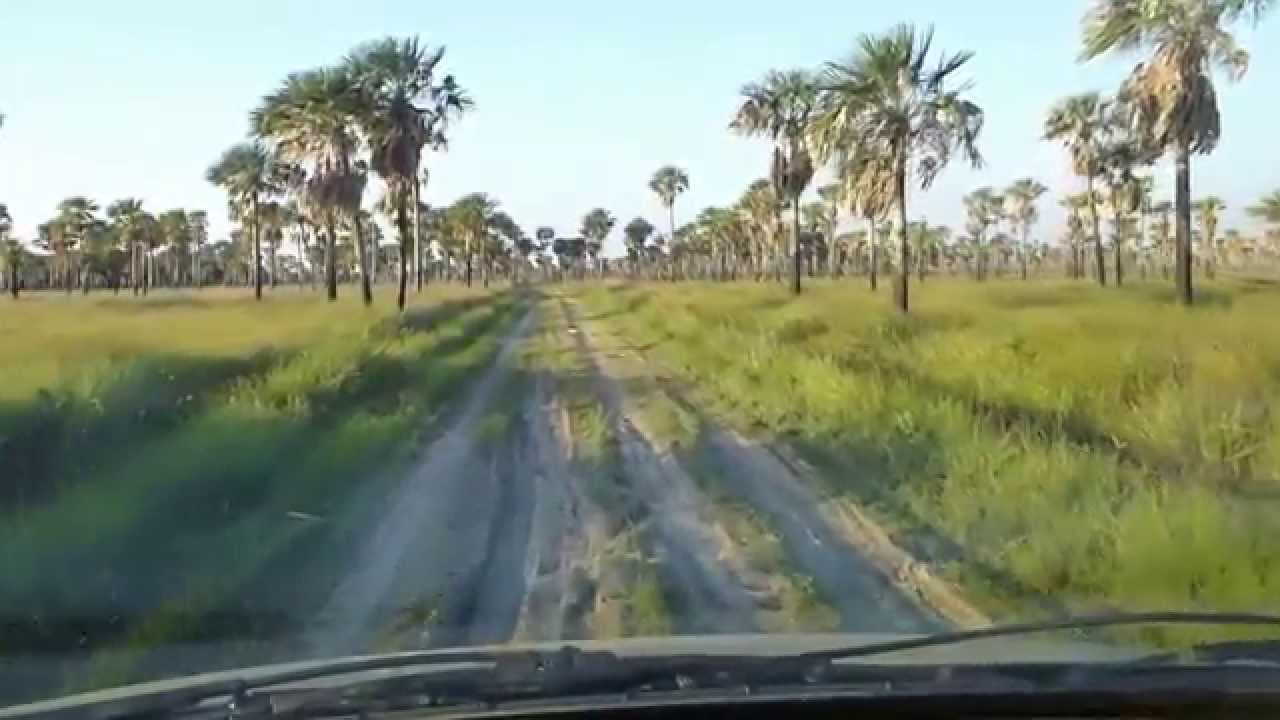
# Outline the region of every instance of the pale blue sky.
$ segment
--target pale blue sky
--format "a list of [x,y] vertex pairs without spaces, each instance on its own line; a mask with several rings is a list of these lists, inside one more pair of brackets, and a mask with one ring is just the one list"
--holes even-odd
[[[0,58],[0,110],[9,117],[0,133],[0,201],[8,204],[21,236],[29,237],[65,195],[87,194],[104,205],[121,196],[139,196],[153,212],[176,206],[209,210],[215,239],[228,231],[223,194],[203,181],[204,170],[223,148],[245,136],[248,110],[289,72],[335,61],[357,43],[388,34],[418,34],[425,42],[448,45],[447,67],[477,100],[477,108],[455,128],[449,153],[426,158],[434,176],[426,199],[441,204],[469,191],[489,191],[529,231],[543,223],[572,234],[585,210],[608,207],[623,223],[638,214],[665,228],[665,216],[646,186],[651,172],[670,162],[688,169],[692,186],[676,207],[684,219],[705,205],[731,203],[767,166],[767,147],[727,132],[739,87],[772,67],[813,66],[846,54],[858,32],[882,30],[899,21],[936,24],[938,47],[977,51],[966,73],[976,83],[972,95],[988,112],[981,146],[988,162],[982,172],[950,167],[929,192],[913,196],[910,214],[960,227],[960,196],[979,184],[1002,185],[1022,175],[1036,175],[1057,193],[1076,186],[1060,148],[1038,140],[1046,107],[1062,95],[1092,89],[1110,91],[1132,63],[1131,59],[1076,63],[1083,1],[817,0],[791,5],[770,0],[659,0],[620,4],[582,0],[460,2],[307,0],[188,2],[153,0],[3,0],[4,50]],[[1239,85],[1220,84],[1225,138],[1214,156],[1195,160],[1194,193],[1223,195],[1230,206],[1227,225],[1250,227],[1242,208],[1280,184],[1268,129],[1274,122],[1273,88],[1280,75],[1280,15],[1255,28],[1240,27],[1238,37],[1254,56],[1249,76]],[[1055,237],[1062,217],[1053,198],[1042,203],[1045,219],[1038,234]],[[1162,194],[1171,186],[1164,169],[1159,178]]]

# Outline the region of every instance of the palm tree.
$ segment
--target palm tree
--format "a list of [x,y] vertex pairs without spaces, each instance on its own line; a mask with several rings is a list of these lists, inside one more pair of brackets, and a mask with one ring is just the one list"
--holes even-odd
[[[754,246],[752,254],[756,261],[756,271],[757,279],[764,280],[767,271],[765,257],[770,247],[777,244],[777,214],[781,202],[775,187],[768,179],[760,178],[750,184],[739,201],[738,205],[741,213],[746,217]],[[781,267],[779,263],[775,263],[774,269],[780,280]]]
[[675,199],[689,188],[689,177],[685,171],[672,165],[666,165],[656,171],[649,183],[649,187],[659,198],[664,207],[668,210],[670,223],[671,237],[675,237],[676,230],[674,210]]
[[1166,200],[1152,204],[1151,211],[1154,216],[1153,229],[1155,237],[1153,244],[1156,256],[1161,265],[1162,274],[1167,278],[1168,274],[1167,256],[1170,250],[1170,240],[1173,230],[1170,216],[1174,211],[1173,205]]
[[[642,217],[635,217],[623,228],[624,241],[633,272],[645,256],[647,242],[655,229],[651,223]],[[542,239],[541,228],[538,237]]]
[[1224,69],[1232,80],[1241,78],[1246,70],[1249,57],[1226,28],[1244,17],[1256,21],[1272,4],[1270,0],[1096,0],[1085,20],[1083,60],[1114,51],[1148,50],[1151,56],[1134,68],[1120,93],[1134,107],[1136,126],[1141,130],[1146,145],[1174,154],[1176,174],[1175,191],[1176,285],[1181,302],[1188,305],[1193,301],[1191,271],[1191,204],[1190,153],[1208,154],[1216,147],[1220,134],[1220,115],[1213,80],[1214,67]]
[[[73,276],[71,250],[78,246],[83,256],[86,237],[95,220],[99,205],[84,196],[72,196],[61,201],[57,207],[57,215],[54,221],[61,230],[64,252],[66,292],[70,294],[73,284]],[[89,288],[88,278],[84,278],[83,285],[86,294]],[[77,275],[82,267],[76,270]]]
[[605,240],[616,224],[616,218],[603,208],[595,208],[586,214],[583,218],[580,232],[587,241],[586,250],[591,257],[593,265],[597,264]]
[[420,189],[419,180],[422,150],[427,146],[438,149],[445,148],[447,128],[452,119],[473,105],[450,74],[437,83],[435,75],[444,53],[444,48],[431,50],[415,37],[400,39],[388,37],[357,49],[347,60],[348,71],[355,77],[361,92],[360,122],[370,146],[372,168],[384,181],[396,207],[396,223],[400,247],[400,275],[397,302],[399,310],[404,309],[408,270],[408,258],[413,229],[410,224],[409,209],[418,207]]
[[1061,141],[1071,156],[1073,171],[1086,179],[1086,198],[1090,199],[1088,206],[1090,213],[1098,281],[1102,286],[1106,285],[1105,260],[1102,247],[1100,215],[1094,192],[1094,180],[1101,174],[1100,161],[1105,134],[1107,130],[1107,115],[1110,105],[1097,93],[1086,93],[1065,98],[1051,109],[1045,123],[1044,139]]
[[976,279],[980,281],[985,279],[986,275],[991,239],[988,235],[988,231],[1000,222],[1004,213],[1004,200],[990,187],[981,187],[971,192],[963,198],[967,218],[966,223],[966,230],[971,238],[977,254],[976,263]]
[[195,210],[188,213],[188,223],[191,229],[193,245],[191,276],[191,282],[197,289],[203,286],[202,269],[200,265],[200,260],[203,249],[208,241],[208,219],[207,212],[202,210]]
[[896,230],[900,256],[896,289],[896,305],[903,313],[909,310],[906,188],[909,174],[925,190],[957,151],[976,168],[983,164],[976,143],[983,125],[983,110],[962,95],[966,87],[948,88],[950,77],[973,57],[970,52],[941,56],[933,68],[926,68],[933,40],[932,28],[918,34],[913,26],[903,24],[880,36],[861,35],[851,56],[844,63],[828,63],[821,86],[820,109],[812,127],[820,159],[839,157],[838,170],[849,175],[851,184],[863,184],[862,194],[874,208],[882,206],[891,197],[897,216]]
[[[347,68],[322,68],[291,75],[251,113],[251,126],[255,134],[272,142],[281,162],[292,164],[304,171],[291,177],[292,184],[304,193],[312,205],[323,214],[326,231],[326,275],[328,299],[337,299],[336,242],[338,220],[352,218],[360,210],[366,176],[358,170],[355,157],[361,147],[354,119],[360,108],[359,86]],[[361,297],[367,306],[373,300],[365,272]],[[358,243],[361,268],[368,267],[362,243]]]
[[19,298],[19,271],[24,255],[21,243],[10,235],[13,225],[12,217],[6,205],[0,202],[0,255],[3,259],[5,268],[8,274],[9,291],[15,300]]
[[[260,223],[258,216],[260,204],[268,198],[284,191],[284,184],[274,153],[261,143],[255,141],[240,143],[229,148],[214,165],[207,170],[206,180],[228,191],[232,204],[249,210],[253,252],[253,279],[255,299],[260,300],[262,296]],[[331,299],[336,298],[336,287],[331,293]]]
[[1112,213],[1115,278],[1117,287],[1122,286],[1124,278],[1123,261],[1126,238],[1131,231],[1131,223],[1127,222],[1131,215],[1143,207],[1143,190],[1141,182],[1134,173],[1134,168],[1143,163],[1142,150],[1134,143],[1123,140],[1115,140],[1104,147],[1100,160],[1100,167],[1108,195],[1107,204]]
[[459,199],[448,210],[449,222],[462,237],[466,271],[465,280],[468,287],[472,287],[473,277],[473,256],[476,249],[485,250],[485,244],[493,216],[497,209],[497,202],[483,193],[472,193]]
[[130,250],[130,284],[134,295],[138,294],[141,284],[142,274],[139,268],[142,255],[139,247],[142,240],[142,219],[144,214],[141,200],[134,198],[124,198],[109,205],[106,212],[109,221],[114,224],[121,240]]
[[806,135],[817,100],[817,92],[814,77],[806,70],[770,71],[761,82],[746,85],[741,92],[745,99],[730,125],[731,129],[748,136],[765,135],[773,142],[771,175],[779,192],[790,201],[792,213],[793,293],[801,293],[800,198],[814,175],[814,166]]
[[1034,178],[1027,177],[1015,181],[1005,192],[1008,216],[1018,234],[1021,278],[1025,281],[1028,277],[1028,256],[1030,249],[1030,238],[1031,228],[1039,220],[1039,213],[1036,202],[1048,191],[1047,187]]
[[826,213],[822,225],[827,234],[828,259],[827,257],[828,274],[833,277],[838,274],[839,256],[834,236],[839,223],[839,207],[842,195],[840,185],[834,182],[818,187],[818,195],[826,207]]
[[1226,204],[1222,199],[1216,196],[1208,196],[1196,203],[1195,208],[1200,220],[1202,242],[1205,253],[1206,273],[1208,277],[1213,278],[1216,271],[1216,260],[1218,245],[1217,231],[1222,213],[1226,210]]

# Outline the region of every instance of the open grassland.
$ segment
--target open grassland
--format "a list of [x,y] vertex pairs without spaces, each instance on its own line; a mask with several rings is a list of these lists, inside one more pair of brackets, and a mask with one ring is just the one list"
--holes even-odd
[[[918,310],[904,318],[859,283],[817,283],[798,300],[776,286],[743,284],[581,286],[575,294],[594,317],[627,336],[647,360],[664,364],[704,408],[732,424],[782,441],[819,468],[831,491],[873,508],[904,544],[954,578],[998,621],[1053,612],[1110,609],[1268,610],[1280,595],[1280,339],[1273,329],[1280,306],[1280,287],[1266,280],[1238,278],[1204,289],[1201,306],[1189,311],[1172,305],[1169,290],[1144,283],[1107,291],[1083,283],[926,281],[918,291]],[[1145,640],[1175,644],[1207,636],[1223,638],[1223,628],[1196,630],[1147,630]]]
[[[346,558],[345,546],[390,471],[403,462],[467,379],[491,363],[504,333],[521,311],[518,296],[446,289],[429,291],[401,318],[387,299],[367,310],[354,297],[332,304],[286,290],[259,304],[241,292],[161,293],[144,300],[28,296],[0,312],[0,476],[0,577],[0,654],[76,653],[111,648],[87,675],[64,678],[68,686],[110,684],[148,674],[148,650],[164,645],[215,641],[241,646],[247,660],[293,651],[285,639],[307,618]],[[208,669],[213,660],[203,657],[193,669]],[[181,667],[149,669],[171,675]]]

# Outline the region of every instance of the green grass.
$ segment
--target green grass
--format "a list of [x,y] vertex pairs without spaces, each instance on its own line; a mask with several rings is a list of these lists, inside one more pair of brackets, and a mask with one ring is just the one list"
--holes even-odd
[[1,352],[8,400],[0,406],[3,467],[19,471],[1,499],[0,607],[7,618],[24,618],[0,635],[0,652],[110,648],[88,674],[66,679],[71,688],[109,685],[145,676],[149,649],[175,642],[229,641],[258,659],[323,601],[325,583],[336,577],[358,522],[357,511],[410,452],[464,382],[494,359],[501,334],[520,312],[517,297],[433,291],[401,319],[387,302],[369,311],[348,300],[332,306],[312,297],[280,296],[259,304],[233,293],[211,292],[132,299],[28,298],[0,313],[8,341]]
[[[822,468],[832,488],[870,506],[907,544],[938,562],[998,619],[1102,608],[1267,610],[1280,590],[1280,424],[1280,336],[1271,330],[1280,307],[1280,287],[1267,281],[1229,280],[1205,289],[1202,306],[1187,311],[1172,304],[1172,291],[1150,284],[1103,290],[1083,283],[1003,281],[985,284],[935,279],[919,288],[915,313],[903,319],[888,310],[888,293],[874,296],[860,283],[816,283],[798,301],[771,285],[620,286],[577,290],[589,310],[690,384],[705,409],[745,429],[764,432],[791,444]],[[1217,629],[1149,632],[1152,641],[1173,644],[1234,633]]]

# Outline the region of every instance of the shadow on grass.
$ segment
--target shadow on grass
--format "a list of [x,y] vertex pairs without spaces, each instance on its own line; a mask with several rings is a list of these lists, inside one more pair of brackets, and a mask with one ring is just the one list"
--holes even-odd
[[203,410],[211,395],[234,380],[259,374],[287,358],[288,354],[265,350],[246,357],[199,357],[159,354],[141,356],[120,367],[110,368],[79,386],[43,389],[27,404],[0,406],[0,467],[4,468],[5,481],[0,487],[0,512],[14,508],[27,508],[47,502],[59,492],[95,476],[104,468],[150,439],[167,433]]
[[[894,539],[911,555],[932,564],[954,564],[1002,597],[1026,604],[1045,614],[1064,614],[1068,608],[1053,597],[1029,586],[1010,573],[988,562],[928,518],[920,515],[895,491],[896,477],[923,478],[928,476],[946,456],[946,449],[939,439],[929,434],[892,433],[873,442],[848,438],[785,436],[776,438],[814,465],[833,491],[851,495],[861,504],[875,508],[900,525]],[[682,381],[663,375],[655,375],[656,379],[667,395],[702,425],[715,420],[689,400],[690,394]]]
[[[492,311],[463,318],[456,332],[411,354],[360,353],[350,380],[333,386],[310,387],[290,412],[264,413],[208,403],[204,409],[175,419],[155,433],[136,427],[118,438],[132,449],[82,488],[56,488],[68,497],[51,495],[37,512],[10,517],[25,542],[4,561],[7,582],[0,585],[0,612],[5,622],[0,640],[1,652],[83,652],[108,647],[249,639],[292,631],[288,618],[301,618],[307,599],[288,590],[319,565],[333,560],[316,554],[317,543],[332,532],[329,515],[343,511],[345,497],[361,484],[352,482],[395,458],[396,449],[415,442],[414,418],[444,403],[486,359],[476,354],[458,357],[518,310],[506,302]],[[472,300],[435,312],[433,327],[479,306]],[[22,449],[37,465],[53,467],[54,462],[39,456],[49,448],[38,444]],[[97,533],[97,508],[118,520],[111,532]],[[246,565],[259,567],[246,578],[235,579]],[[75,538],[86,533],[94,538],[88,545]],[[167,604],[196,592],[170,610]]]

